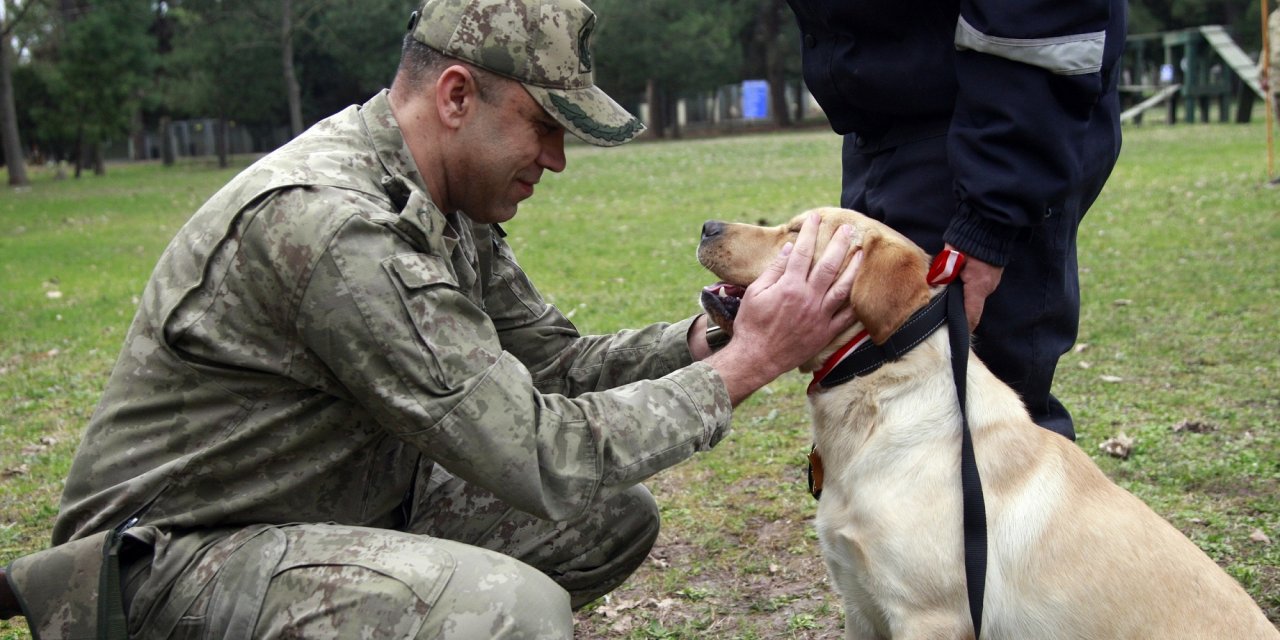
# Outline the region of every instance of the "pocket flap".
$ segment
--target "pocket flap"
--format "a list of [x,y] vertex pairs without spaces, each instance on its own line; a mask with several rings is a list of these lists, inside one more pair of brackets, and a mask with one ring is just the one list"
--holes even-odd
[[448,262],[440,257],[426,254],[415,253],[397,255],[387,259],[384,263],[389,270],[397,277],[406,288],[417,289],[438,285],[457,287],[457,280]]

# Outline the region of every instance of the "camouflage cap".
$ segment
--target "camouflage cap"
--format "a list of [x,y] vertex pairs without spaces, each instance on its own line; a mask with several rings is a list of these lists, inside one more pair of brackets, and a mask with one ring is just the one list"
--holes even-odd
[[421,10],[411,18],[409,28],[416,40],[446,55],[520,82],[534,99],[557,121],[582,140],[597,146],[616,146],[629,141],[645,129],[644,125],[594,84],[590,38],[596,22],[596,15],[579,0],[426,0]]

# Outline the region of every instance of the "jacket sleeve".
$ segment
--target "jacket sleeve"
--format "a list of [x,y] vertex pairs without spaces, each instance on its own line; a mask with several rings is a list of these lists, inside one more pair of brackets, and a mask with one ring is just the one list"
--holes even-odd
[[[513,336],[502,336],[484,308],[460,289],[446,258],[389,244],[384,229],[355,217],[330,244],[326,255],[319,261],[304,294],[296,327],[306,344],[324,361],[352,398],[394,434],[463,479],[490,490],[516,508],[552,520],[573,519],[591,504],[717,443],[728,430],[731,405],[722,381],[707,364],[694,364],[614,388],[571,396],[540,392],[529,369],[504,346]],[[535,331],[521,339],[540,339]]]
[[960,205],[944,239],[985,262],[1002,265],[1008,261],[1009,246],[1017,234],[1068,208],[1067,194],[1085,172],[1083,143],[1095,105],[1115,80],[1105,77],[1119,53],[1125,34],[1124,3],[1105,0],[1082,0],[1064,3],[1053,0],[962,0],[956,35],[956,71],[959,90],[948,141],[948,150]]
[[486,243],[492,248],[491,271],[485,297],[485,310],[498,332],[502,347],[529,369],[535,385],[541,392],[576,396],[585,392],[606,390],[641,380],[661,377],[693,362],[688,346],[687,335],[692,318],[673,324],[659,323],[635,330],[624,330],[612,335],[583,336],[559,310],[545,301],[520,267],[506,242],[498,234],[488,237],[477,235],[477,244]]

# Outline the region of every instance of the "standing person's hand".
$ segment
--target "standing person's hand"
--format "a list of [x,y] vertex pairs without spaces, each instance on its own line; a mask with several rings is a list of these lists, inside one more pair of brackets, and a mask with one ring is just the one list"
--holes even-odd
[[[990,264],[966,255],[966,259],[959,276],[964,284],[964,308],[970,331],[974,330],[979,324],[985,305],[985,301],[997,288],[1001,280],[1004,268]],[[952,245],[946,243],[945,248],[955,250]]]

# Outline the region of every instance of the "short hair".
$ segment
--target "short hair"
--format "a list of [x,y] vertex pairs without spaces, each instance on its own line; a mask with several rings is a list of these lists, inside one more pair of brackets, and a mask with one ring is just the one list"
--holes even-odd
[[424,89],[427,83],[434,80],[447,68],[454,65],[462,65],[470,71],[475,81],[478,98],[492,104],[493,96],[488,87],[491,83],[506,79],[491,73],[463,60],[451,57],[415,39],[411,31],[404,37],[401,56],[396,81],[405,81],[409,89],[417,91]]

